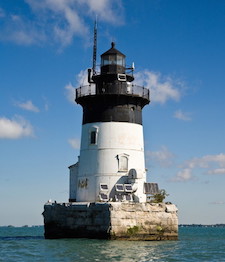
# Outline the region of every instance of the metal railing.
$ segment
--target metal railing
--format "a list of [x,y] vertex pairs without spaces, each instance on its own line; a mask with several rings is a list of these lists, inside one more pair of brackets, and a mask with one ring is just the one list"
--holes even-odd
[[[101,92],[97,94],[99,95],[111,94],[128,95],[135,96],[144,98],[148,100],[150,95],[149,89],[148,89],[144,87],[128,83],[120,82],[122,83],[107,84],[103,85]],[[88,85],[82,86],[76,89],[76,99],[86,96],[92,96],[96,95],[96,88],[95,84],[92,84]]]

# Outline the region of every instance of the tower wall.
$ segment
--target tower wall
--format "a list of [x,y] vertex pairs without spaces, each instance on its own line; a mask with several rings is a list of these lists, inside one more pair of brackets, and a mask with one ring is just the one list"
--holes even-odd
[[[146,202],[146,197],[143,191],[143,184],[146,180],[146,175],[144,155],[143,130],[142,125],[132,123],[116,122],[100,122],[98,123],[89,123],[82,126],[82,134],[80,154],[78,178],[77,180],[78,185],[76,199],[78,201],[86,201],[91,202],[99,201],[100,184],[103,183],[108,185],[108,198],[113,200],[115,193],[115,184],[122,184],[131,183],[135,191],[134,196],[137,202]],[[136,170],[137,175],[135,179],[129,176],[129,170]],[[92,143],[91,133],[95,131],[96,137],[95,143]]]
[[70,172],[70,176],[69,181],[70,181],[69,196],[69,201],[72,202],[76,201],[76,196],[77,184],[78,170],[79,166],[79,162],[78,162],[75,164],[70,166],[69,168]]

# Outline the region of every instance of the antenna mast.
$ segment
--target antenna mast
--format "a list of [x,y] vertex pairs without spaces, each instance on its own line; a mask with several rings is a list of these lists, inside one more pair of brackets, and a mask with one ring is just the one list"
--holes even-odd
[[94,37],[93,52],[93,64],[92,68],[93,72],[93,75],[96,75],[96,61],[97,45],[97,15],[96,17],[94,27]]

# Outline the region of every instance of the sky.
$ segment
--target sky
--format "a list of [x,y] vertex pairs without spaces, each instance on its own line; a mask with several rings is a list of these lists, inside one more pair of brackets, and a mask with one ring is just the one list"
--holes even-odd
[[225,223],[225,122],[224,118],[225,106],[225,0],[203,0],[199,1],[189,0],[81,0],[0,0],[0,225],[43,225],[43,205],[50,199],[67,203],[69,195],[69,166],[77,162],[81,134],[82,108],[74,102],[75,88],[85,84],[87,68],[92,66],[93,27],[96,15],[98,20],[97,65],[100,63],[100,55],[109,49],[113,40],[116,44],[116,48],[126,55],[127,66],[135,62],[135,83],[150,89],[151,103],[143,109],[143,120],[146,166],[148,170],[147,181],[156,183],[170,195],[165,199],[177,205],[180,224],[190,224],[195,223],[208,224]]

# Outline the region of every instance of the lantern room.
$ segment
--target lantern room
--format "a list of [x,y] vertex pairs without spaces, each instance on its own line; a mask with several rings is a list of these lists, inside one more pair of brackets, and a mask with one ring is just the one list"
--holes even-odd
[[115,44],[113,41],[111,44],[111,48],[107,51],[101,55],[101,74],[116,74],[120,73],[121,74],[125,74],[125,55],[123,54],[115,48]]

